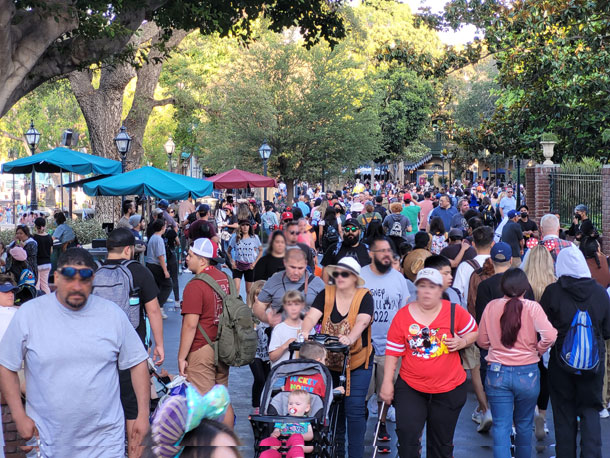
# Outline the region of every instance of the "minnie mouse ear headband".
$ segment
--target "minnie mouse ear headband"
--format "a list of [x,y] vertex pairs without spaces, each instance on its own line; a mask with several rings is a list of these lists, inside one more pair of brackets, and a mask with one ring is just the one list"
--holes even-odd
[[202,396],[193,385],[187,384],[184,395],[176,395],[168,397],[159,407],[153,418],[151,429],[152,437],[154,442],[153,451],[156,457],[163,458],[173,458],[179,456],[183,448],[180,444],[185,434],[197,427],[204,418],[216,420],[223,418],[230,402],[228,390],[224,385],[216,385],[209,392]]

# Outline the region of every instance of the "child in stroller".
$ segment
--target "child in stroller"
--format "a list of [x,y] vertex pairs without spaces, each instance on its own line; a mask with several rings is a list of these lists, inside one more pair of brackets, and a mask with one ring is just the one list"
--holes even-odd
[[[255,457],[270,456],[281,456],[294,457],[303,456],[305,452],[311,457],[330,458],[335,456],[335,446],[334,442],[339,406],[338,401],[344,393],[345,369],[341,378],[341,386],[333,391],[331,374],[324,364],[326,351],[339,351],[345,354],[349,353],[349,348],[339,343],[335,337],[323,335],[309,336],[310,341],[303,343],[293,342],[290,347],[291,354],[303,347],[299,359],[290,359],[277,364],[272,370],[266,382],[261,401],[260,415],[250,416],[255,438]],[[284,438],[284,442],[264,440],[272,435],[277,426],[284,423],[294,423],[294,416],[290,415],[288,403],[293,391],[308,393],[310,398],[308,417],[300,417],[300,423],[309,423],[313,438],[309,441],[310,434],[303,435],[305,449],[301,448],[299,439],[280,434],[279,439]],[[267,446],[278,447],[265,455],[260,455]],[[312,359],[302,359],[307,355]]]

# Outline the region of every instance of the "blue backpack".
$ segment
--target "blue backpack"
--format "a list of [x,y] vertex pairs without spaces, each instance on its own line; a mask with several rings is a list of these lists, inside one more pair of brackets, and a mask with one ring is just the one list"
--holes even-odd
[[600,359],[599,346],[599,341],[590,316],[588,311],[583,311],[577,308],[577,310],[559,352],[559,358],[560,366],[568,372],[575,374],[595,373],[598,371]]

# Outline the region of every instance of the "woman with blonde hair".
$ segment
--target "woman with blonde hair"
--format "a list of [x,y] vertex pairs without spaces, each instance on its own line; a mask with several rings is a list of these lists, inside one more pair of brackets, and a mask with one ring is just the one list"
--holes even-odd
[[[544,245],[537,245],[529,252],[524,265],[524,270],[534,293],[535,302],[539,302],[547,286],[556,281],[554,262],[552,256],[548,250]],[[543,360],[548,360],[548,352],[543,355],[538,364],[540,375],[540,390],[537,402],[538,413],[534,419],[535,431],[535,436],[538,441],[542,441],[545,437],[547,433],[546,420],[546,413],[549,401],[548,380],[548,369]]]

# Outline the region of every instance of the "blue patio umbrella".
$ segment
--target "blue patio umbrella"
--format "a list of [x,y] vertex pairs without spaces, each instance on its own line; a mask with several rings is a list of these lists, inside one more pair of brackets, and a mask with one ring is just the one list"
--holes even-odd
[[155,197],[170,200],[184,200],[190,196],[197,198],[212,195],[213,185],[210,181],[190,177],[162,170],[152,167],[143,167],[122,174],[84,183],[83,188],[85,193],[90,196],[109,196],[142,195]]
[[2,164],[2,173],[21,174],[28,174],[34,171],[40,173],[49,173],[72,172],[80,175],[95,174],[111,175],[120,174],[122,170],[120,162],[98,156],[88,154],[62,147],[58,147],[53,149],[6,163]]

